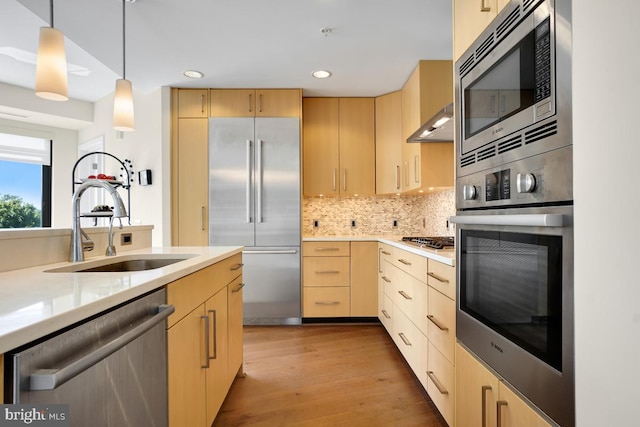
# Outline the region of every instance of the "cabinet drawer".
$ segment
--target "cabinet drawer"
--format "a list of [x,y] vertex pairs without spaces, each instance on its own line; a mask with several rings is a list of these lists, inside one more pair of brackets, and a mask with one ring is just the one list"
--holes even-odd
[[350,242],[346,241],[327,241],[325,242],[303,242],[303,257],[313,256],[316,257],[325,257],[350,256]]
[[455,343],[456,331],[455,302],[431,287],[428,287],[428,309],[427,313],[428,329],[428,336],[433,345],[440,351],[449,362],[454,363]]
[[429,259],[427,277],[428,284],[450,298],[455,301],[456,297],[456,271],[454,267],[435,261]]
[[[399,309],[405,313],[417,326],[421,326],[420,322],[426,319],[427,295],[427,285],[417,279],[396,268],[392,276],[393,291],[390,291],[390,295],[393,301]],[[423,323],[425,334],[427,324]],[[425,317],[425,319],[420,318]]]
[[304,293],[304,303],[303,305],[304,317],[348,317],[350,314],[350,288],[346,287],[305,287],[303,291]]
[[414,324],[405,314],[398,310],[396,310],[397,306],[394,306],[393,314],[394,314],[392,325],[392,337],[398,348],[414,372],[419,372],[420,362],[420,356],[421,340],[426,339]]
[[402,270],[425,283],[427,282],[427,258],[421,256],[407,251],[401,250],[396,248],[393,253],[393,264]]
[[303,257],[303,284],[305,287],[312,286],[350,286],[350,257]]
[[449,425],[454,425],[455,395],[455,373],[454,366],[429,342],[428,352],[427,377],[428,375],[427,391],[432,400],[443,416]]
[[393,333],[392,323],[394,314],[393,313],[393,304],[391,300],[388,296],[384,295],[381,301],[379,313],[379,318],[381,322],[390,335]]

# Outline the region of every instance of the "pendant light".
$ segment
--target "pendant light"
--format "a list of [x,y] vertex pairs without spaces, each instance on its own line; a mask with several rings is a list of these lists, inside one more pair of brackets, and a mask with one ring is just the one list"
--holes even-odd
[[64,44],[64,36],[62,32],[54,28],[54,23],[53,0],[50,0],[50,27],[41,27],[40,30],[38,51],[37,55],[35,92],[37,96],[47,99],[57,101],[64,101],[68,100],[67,66]]
[[116,85],[114,99],[114,115],[113,117],[114,129],[120,131],[134,131],[134,111],[133,104],[132,83],[126,79],[126,61],[125,38],[125,0],[122,0],[122,34],[123,68],[122,79],[116,80]]

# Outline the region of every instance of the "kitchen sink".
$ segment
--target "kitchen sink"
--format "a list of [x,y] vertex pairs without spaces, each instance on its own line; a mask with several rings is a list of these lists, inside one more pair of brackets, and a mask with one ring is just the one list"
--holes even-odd
[[118,257],[117,259],[105,259],[94,261],[84,262],[80,264],[73,264],[68,266],[47,270],[44,272],[67,273],[71,272],[76,273],[107,272],[130,272],[150,270],[160,268],[180,262],[196,256],[191,254],[182,254],[178,255],[172,254],[150,254],[146,255],[130,255]]

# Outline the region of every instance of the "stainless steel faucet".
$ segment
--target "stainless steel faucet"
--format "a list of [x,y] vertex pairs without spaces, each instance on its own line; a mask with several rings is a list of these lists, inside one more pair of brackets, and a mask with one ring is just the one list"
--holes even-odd
[[106,253],[108,255],[115,255],[115,249],[112,242],[112,226],[113,218],[121,218],[127,216],[126,208],[120,196],[115,187],[105,182],[97,180],[87,181],[80,185],[75,191],[72,198],[72,205],[73,221],[71,241],[70,262],[84,261],[84,250],[92,250],[94,245],[87,234],[82,229],[80,223],[80,202],[82,194],[89,188],[93,187],[102,188],[110,193],[114,201],[113,215],[109,223],[109,246]]

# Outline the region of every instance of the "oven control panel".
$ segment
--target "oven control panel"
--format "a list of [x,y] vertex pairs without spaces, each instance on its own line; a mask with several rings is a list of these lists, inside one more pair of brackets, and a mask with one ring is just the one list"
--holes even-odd
[[485,201],[506,200],[511,199],[511,188],[510,169],[503,170],[490,173],[485,175]]

